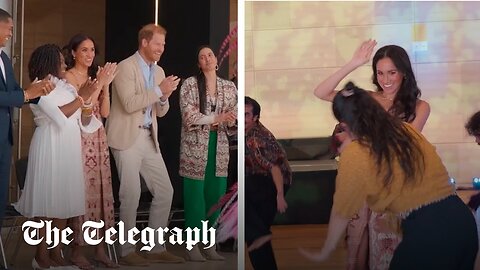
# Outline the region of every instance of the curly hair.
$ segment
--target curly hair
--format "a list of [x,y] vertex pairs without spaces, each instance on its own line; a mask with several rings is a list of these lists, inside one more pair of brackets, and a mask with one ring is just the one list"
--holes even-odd
[[391,184],[393,176],[393,163],[398,162],[404,174],[406,183],[413,183],[417,181],[417,176],[422,175],[425,167],[425,163],[423,154],[418,143],[418,138],[410,133],[400,119],[385,111],[379,103],[366,91],[357,87],[350,81],[344,89],[338,92],[334,98],[332,107],[334,115],[339,122],[343,122],[347,124],[353,134],[358,137],[358,142],[362,145],[370,148],[377,165],[377,175],[381,175],[383,166],[386,165],[386,172],[383,178],[384,187],[388,188]]
[[29,78],[33,82],[36,78],[40,80],[44,78],[50,74],[57,77],[60,77],[61,64],[61,50],[57,45],[53,44],[46,44],[36,48],[33,52],[30,58],[28,65]]
[[416,117],[416,104],[421,95],[421,91],[417,85],[417,83],[408,54],[402,47],[394,45],[388,45],[379,49],[375,54],[372,61],[373,76],[372,78],[373,84],[377,85],[377,91],[382,92],[383,90],[378,82],[376,74],[377,74],[377,67],[378,61],[384,58],[390,58],[398,71],[402,73],[404,77],[400,88],[396,95],[392,106],[389,110],[389,112],[406,122],[412,122]]

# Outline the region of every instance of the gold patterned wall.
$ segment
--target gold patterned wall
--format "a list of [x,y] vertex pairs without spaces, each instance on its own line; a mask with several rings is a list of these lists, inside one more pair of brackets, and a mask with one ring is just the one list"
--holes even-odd
[[[464,125],[469,116],[480,109],[480,25],[480,2],[416,2],[398,1],[380,2],[376,1],[364,2],[255,2],[245,2],[245,93],[259,101],[262,106],[262,121],[279,138],[299,138],[329,136],[335,124],[330,104],[313,97],[313,89],[321,81],[348,61],[361,41],[371,38],[378,40],[377,49],[388,44],[396,44],[405,48],[409,54],[422,92],[422,98],[431,104],[431,113],[423,133],[437,148],[451,175],[460,183],[471,183],[472,176],[480,176],[478,161],[480,157],[480,149],[465,132]],[[369,63],[349,75],[340,85],[351,79],[365,89],[374,89],[371,81],[372,71]]]

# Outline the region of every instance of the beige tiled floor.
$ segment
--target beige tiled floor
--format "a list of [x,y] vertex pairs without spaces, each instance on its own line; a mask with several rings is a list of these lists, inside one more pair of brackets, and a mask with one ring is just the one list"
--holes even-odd
[[[182,270],[204,270],[208,269],[210,270],[237,269],[238,264],[237,261],[237,253],[233,252],[219,252],[219,254],[225,257],[225,261],[188,262],[181,264],[152,264],[148,267],[133,267],[121,266],[121,269],[129,270],[138,269],[148,270],[151,269]],[[22,237],[17,234],[22,231],[17,229],[17,233],[9,240],[9,244],[5,246],[7,257],[7,261],[9,265],[9,269],[16,270],[32,269],[31,266],[31,262],[35,252],[35,247],[25,243]],[[186,258],[186,250],[184,246],[171,246],[171,245],[166,248],[174,254]],[[17,256],[14,260],[12,256],[18,241],[20,241],[20,248]],[[93,252],[93,248],[87,248],[86,255],[92,258]],[[4,228],[2,231],[2,237],[4,243],[6,240],[6,232],[8,228]],[[107,269],[105,268],[97,267],[94,269]],[[66,253],[68,258],[68,247]],[[1,265],[3,266],[3,261],[1,261]]]

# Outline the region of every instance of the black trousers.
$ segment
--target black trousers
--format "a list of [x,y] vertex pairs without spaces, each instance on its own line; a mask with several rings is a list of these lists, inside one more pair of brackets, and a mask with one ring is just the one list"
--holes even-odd
[[[272,178],[271,176],[257,175],[247,175],[245,179],[245,238],[248,247],[256,238],[266,235],[271,234],[270,228],[273,223],[277,210],[276,196],[277,192]],[[253,251],[249,252],[249,257],[254,269],[263,270],[277,269],[276,263],[271,242],[271,240],[259,248]]]
[[0,146],[0,228],[2,227],[3,219],[5,214],[6,206],[8,202],[8,192],[9,188],[8,187],[10,176],[11,153],[12,149],[11,145],[7,142],[8,143],[1,143]]
[[403,239],[395,251],[390,266],[390,270],[405,269],[413,270],[417,269],[472,270],[478,248],[478,239],[476,225],[474,217],[469,209],[458,196],[454,195],[435,203],[423,207],[412,212],[407,218],[402,221]]

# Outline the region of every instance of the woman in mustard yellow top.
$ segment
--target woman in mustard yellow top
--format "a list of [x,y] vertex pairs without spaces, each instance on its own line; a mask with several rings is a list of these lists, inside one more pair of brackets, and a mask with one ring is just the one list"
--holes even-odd
[[418,132],[413,127],[390,115],[365,91],[350,83],[341,91],[333,99],[333,113],[343,127],[348,138],[341,146],[341,154],[336,181],[336,188],[327,237],[321,252],[300,251],[308,258],[318,261],[326,260],[334,249],[345,231],[349,220],[362,206],[365,201],[373,211],[384,212],[401,217],[401,229],[403,239],[395,251],[389,269],[472,269],[478,247],[476,227],[474,218],[468,208],[455,193],[454,187],[450,184],[448,173],[434,147]]

